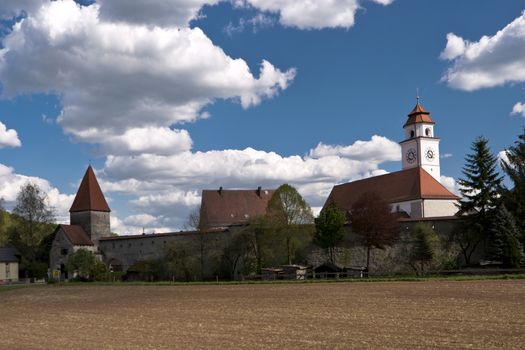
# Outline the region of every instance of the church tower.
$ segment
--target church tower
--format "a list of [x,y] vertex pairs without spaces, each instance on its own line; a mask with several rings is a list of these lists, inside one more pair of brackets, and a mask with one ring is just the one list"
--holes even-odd
[[418,102],[414,109],[408,114],[408,118],[403,127],[405,131],[405,140],[400,142],[402,150],[402,166],[403,170],[417,167],[421,167],[438,181],[440,181],[439,144],[440,139],[434,136],[434,127],[435,123],[430,116],[430,113],[421,106]]
[[110,236],[110,209],[107,203],[91,166],[88,166],[70,210],[70,225],[80,225],[91,239],[95,246],[98,247],[98,238]]

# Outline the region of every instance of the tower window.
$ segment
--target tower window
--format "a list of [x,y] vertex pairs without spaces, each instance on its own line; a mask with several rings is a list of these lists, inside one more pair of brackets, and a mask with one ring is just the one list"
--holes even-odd
[[411,130],[410,132],[410,136],[412,139],[415,135],[415,134],[414,130]]
[[426,136],[431,136],[431,132],[430,128],[426,128],[425,131]]

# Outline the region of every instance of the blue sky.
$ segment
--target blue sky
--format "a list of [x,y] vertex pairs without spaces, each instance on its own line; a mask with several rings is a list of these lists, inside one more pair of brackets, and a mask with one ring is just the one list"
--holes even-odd
[[334,184],[401,169],[398,143],[403,138],[402,126],[415,103],[416,89],[436,122],[436,135],[441,138],[441,164],[442,182],[454,190],[471,143],[477,135],[486,136],[495,155],[513,143],[525,123],[525,14],[525,1],[495,1],[347,0],[314,2],[310,9],[303,0],[239,0],[143,1],[104,0],[79,6],[71,0],[51,2],[43,0],[4,1],[0,5],[2,21],[0,63],[0,186],[0,195],[10,208],[22,183],[36,181],[48,194],[50,204],[56,208],[59,219],[64,220],[81,177],[89,163],[93,164],[113,211],[113,229],[119,233],[140,233],[143,227],[156,231],[180,229],[189,211],[199,203],[202,188],[238,188],[275,187],[287,181],[297,187],[315,209],[320,207]]

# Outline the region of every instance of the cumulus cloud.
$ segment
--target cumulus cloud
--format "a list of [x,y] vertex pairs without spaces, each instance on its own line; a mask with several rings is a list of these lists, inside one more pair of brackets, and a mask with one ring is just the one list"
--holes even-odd
[[103,144],[103,150],[105,154],[111,154],[116,155],[123,154],[146,154],[150,153],[157,154],[171,154],[190,150],[192,145],[192,141],[189,133],[185,130],[173,130],[169,128],[157,128],[147,127],[145,128],[135,128],[126,130],[123,134],[115,136],[109,135],[103,135],[96,133],[89,137],[90,141],[96,143]]
[[146,24],[155,26],[180,27],[185,27],[190,21],[199,17],[199,12],[204,5],[213,5],[219,2],[219,0],[135,0],[131,1],[127,0],[96,0],[100,5],[100,14],[103,19],[113,21],[120,21],[137,24]]
[[399,154],[395,155],[391,150],[382,149],[387,155],[380,156],[380,148],[384,145],[393,146],[394,142],[382,137],[375,137],[368,141],[359,141],[350,146],[338,146],[344,151],[336,152],[320,151],[319,147],[310,151],[306,157],[294,156],[285,157],[273,152],[267,152],[249,148],[242,150],[218,150],[203,152],[194,152],[188,151],[170,155],[145,154],[133,156],[123,156],[109,155],[101,173],[104,177],[101,182],[104,188],[124,194],[136,195],[130,202],[137,213],[144,213],[160,218],[163,225],[174,228],[182,227],[190,211],[200,204],[201,189],[226,188],[275,188],[284,183],[288,183],[296,187],[313,207],[321,207],[334,184],[387,173],[378,166],[384,161],[399,159]]
[[21,142],[19,138],[18,137],[17,131],[13,129],[7,129],[7,128],[1,121],[0,124],[0,148],[13,147],[19,147],[21,146]]
[[525,82],[525,12],[516,19],[492,36],[483,36],[476,43],[466,40],[452,33],[447,34],[447,44],[440,56],[444,59],[451,60],[453,64],[444,75],[442,79],[447,82],[450,87],[468,91],[503,85],[507,83]]
[[327,145],[320,143],[313,149],[309,151],[309,156],[313,158],[318,158],[328,156],[338,156],[356,159],[357,160],[369,160],[378,163],[388,161],[399,161],[401,158],[401,150],[398,143],[381,136],[373,135],[370,141],[365,141],[359,140],[349,146],[339,146]]
[[21,188],[28,183],[36,184],[46,195],[47,204],[54,209],[56,216],[56,220],[61,223],[69,222],[69,209],[75,196],[62,193],[56,188],[51,185],[47,180],[37,177],[22,175],[15,172],[14,169],[3,164],[0,164],[0,196],[5,202],[7,208],[11,208],[15,205],[17,196]]
[[[171,133],[169,146],[180,141],[183,150],[190,139],[181,132],[169,131],[165,128],[177,123],[192,121],[207,115],[201,113],[201,108],[217,99],[237,99],[245,109],[258,104],[265,98],[270,98],[287,88],[295,75],[295,69],[281,71],[266,60],[262,61],[258,78],[254,77],[245,61],[229,57],[198,28],[148,27],[124,23],[111,23],[100,18],[99,5],[81,6],[70,0],[49,2],[37,12],[14,26],[13,30],[3,41],[4,48],[0,50],[0,76],[6,96],[35,92],[56,93],[61,97],[63,109],[57,121],[66,131],[82,141],[99,143],[110,150],[115,150],[115,144],[136,146],[128,141],[131,134]],[[114,143],[107,141],[116,135],[121,135]],[[142,145],[146,152],[152,151],[151,145]],[[131,147],[130,152],[134,153],[141,150]]]
[[525,103],[524,103],[519,102],[514,105],[512,110],[511,115],[520,115],[524,117],[525,117]]
[[351,28],[354,24],[356,11],[360,8],[358,0],[319,0],[315,1],[301,0],[245,0],[245,3],[250,5],[259,10],[278,14],[280,23],[286,26],[295,27],[302,29],[341,28]]
[[46,2],[46,0],[2,0],[0,3],[0,18],[9,18],[21,15],[25,13],[31,12],[39,8],[42,4]]
[[460,187],[460,186],[457,182],[453,177],[445,176],[441,175],[440,180],[441,184],[446,187],[449,191],[458,196],[461,196]]

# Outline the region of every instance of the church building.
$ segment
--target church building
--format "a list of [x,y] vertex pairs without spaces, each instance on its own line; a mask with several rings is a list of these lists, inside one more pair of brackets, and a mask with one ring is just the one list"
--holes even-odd
[[434,129],[435,123],[428,112],[418,102],[414,109],[408,114],[408,118],[403,126],[405,139],[400,142],[402,154],[402,170],[387,174],[368,178],[334,186],[324,206],[325,208],[333,203],[345,213],[349,213],[353,204],[366,192],[375,192],[390,204],[393,211],[398,212],[401,218],[421,220],[428,220],[436,218],[449,218],[454,216],[458,210],[456,206],[459,198],[443,186],[440,182],[440,158],[439,145],[440,139],[435,136]]

